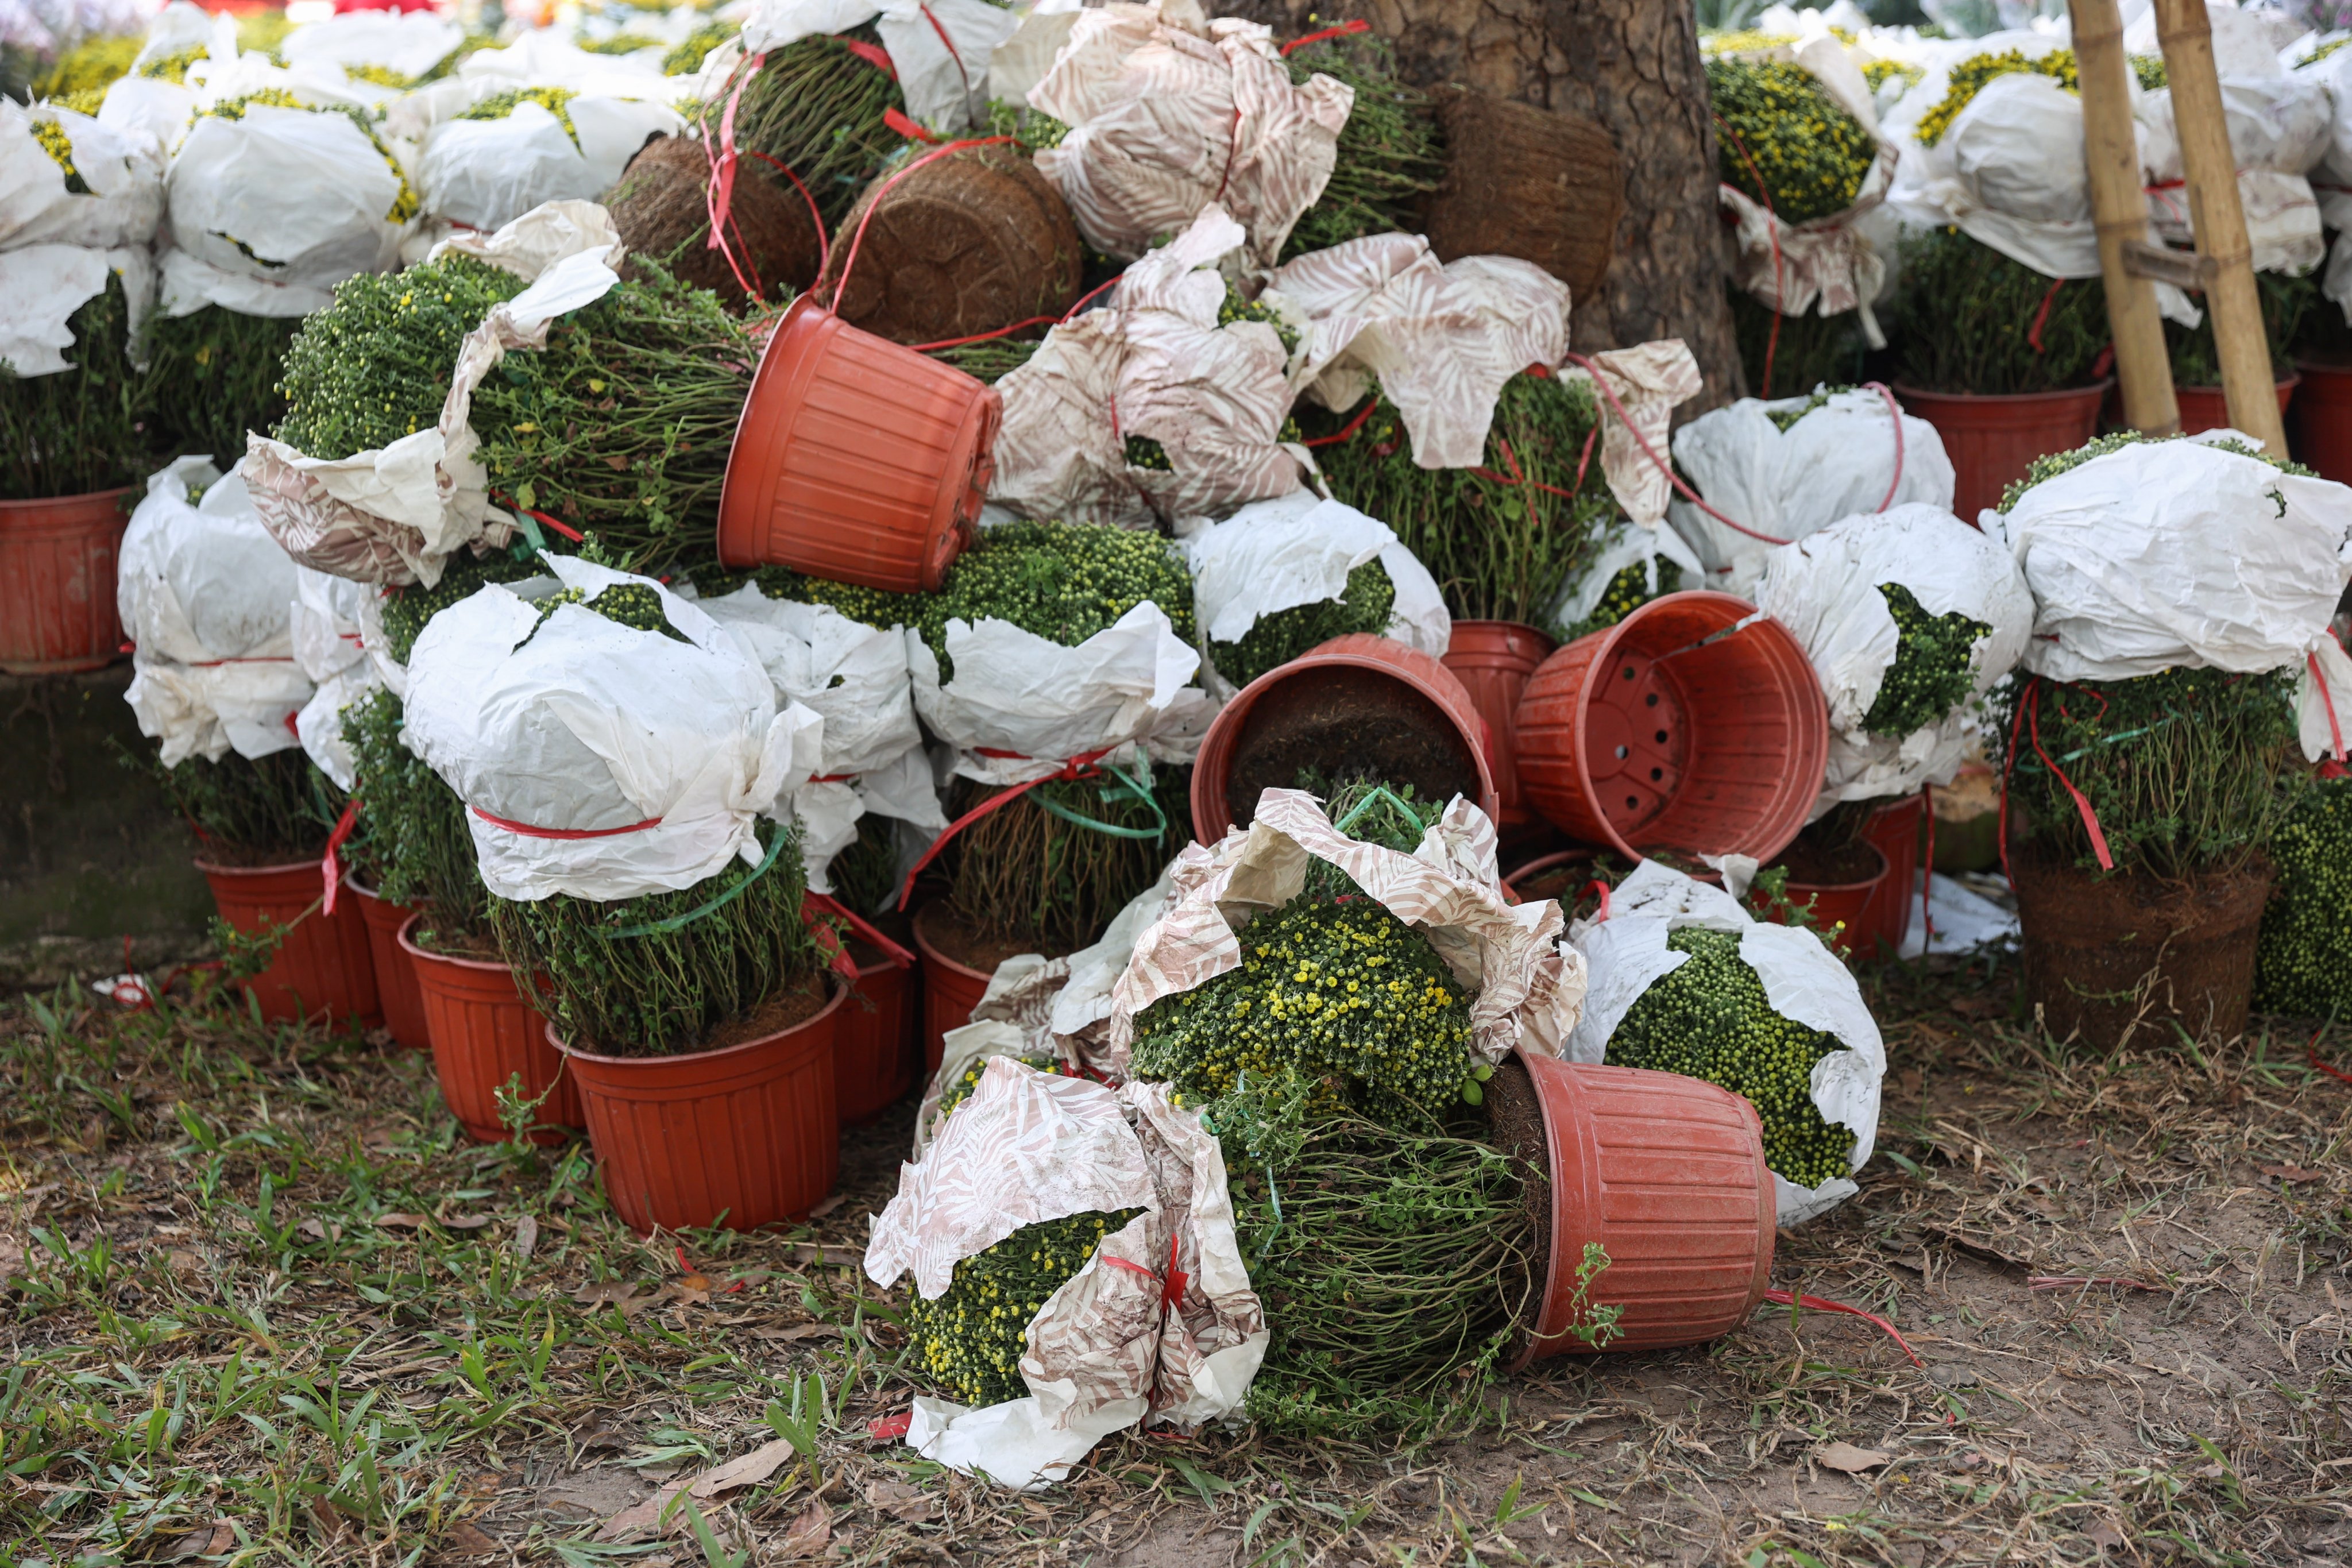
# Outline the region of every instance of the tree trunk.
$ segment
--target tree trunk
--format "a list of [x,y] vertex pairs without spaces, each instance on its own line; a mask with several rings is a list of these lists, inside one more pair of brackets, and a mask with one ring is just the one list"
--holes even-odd
[[1687,342],[1706,379],[1706,390],[1678,411],[1681,419],[1727,401],[1745,391],[1726,296],[1716,144],[1692,0],[1221,0],[1220,11],[1268,24],[1285,40],[1360,16],[1395,45],[1402,74],[1419,86],[1457,82],[1554,110],[1582,114],[1604,125],[1616,142],[1626,177],[1626,198],[1604,287],[1597,296],[1575,300],[1571,342],[1581,353],[1676,336]]

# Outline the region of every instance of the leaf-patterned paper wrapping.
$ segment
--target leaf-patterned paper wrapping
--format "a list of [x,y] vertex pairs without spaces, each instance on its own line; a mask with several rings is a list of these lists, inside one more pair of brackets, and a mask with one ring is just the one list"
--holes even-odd
[[1003,1056],[989,1059],[975,1091],[945,1121],[921,1163],[902,1166],[899,1192],[877,1223],[865,1261],[868,1276],[886,1288],[909,1271],[927,1300],[945,1291],[956,1263],[1035,1221],[1130,1207],[1145,1211],[1102,1242],[1086,1266],[1051,1296],[1030,1323],[1021,1367],[1029,1396],[975,1412],[940,1400],[919,1400],[911,1440],[927,1458],[1022,1487],[1064,1473],[1101,1435],[1138,1422],[1191,1426],[1239,1409],[1268,1342],[1265,1318],[1241,1259],[1221,1148],[1195,1113],[1172,1105],[1162,1085],[1108,1086],[1043,1073]]
[[1312,323],[1293,382],[1335,412],[1353,407],[1378,380],[1412,438],[1413,460],[1425,469],[1482,465],[1494,407],[1505,381],[1533,365],[1556,369],[1569,348],[1570,289],[1534,264],[1506,257],[1467,257],[1442,266],[1421,236],[1372,235],[1297,258],[1273,272],[1266,289]]
[[[1603,474],[1612,494],[1633,522],[1654,531],[1660,525],[1675,492],[1667,469],[1668,435],[1673,408],[1702,390],[1704,383],[1694,356],[1681,339],[1665,339],[1591,355],[1601,385],[1613,395],[1624,418],[1599,394]],[[1575,376],[1592,378],[1592,374],[1579,367],[1563,374],[1563,380]]]
[[1254,916],[1284,905],[1302,889],[1310,857],[1336,865],[1401,921],[1420,930],[1472,997],[1473,1047],[1490,1062],[1517,1047],[1554,1056],[1578,1017],[1586,985],[1582,960],[1560,943],[1562,916],[1556,901],[1508,906],[1500,894],[1494,826],[1476,806],[1456,796],[1411,855],[1349,838],[1334,827],[1311,794],[1270,788],[1261,795],[1252,826],[1229,834],[1213,847],[1190,845],[1173,865],[1173,906],[1141,935],[1127,968],[1114,986],[1104,1060],[1112,1070],[1124,1070],[1133,1039],[1135,1016],[1162,997],[1188,991],[1241,963],[1238,932]]
[[[1246,503],[1299,490],[1307,455],[1279,439],[1292,399],[1287,357],[1275,328],[1264,321],[1217,321],[1227,291],[1218,264],[1244,244],[1244,230],[1221,206],[1211,203],[1174,240],[1126,269],[1109,305],[1055,326],[1028,362],[996,384],[1004,409],[990,498],[1023,515],[1142,528],[1188,516],[1223,515]],[[1125,443],[1132,436],[1158,441],[1171,465],[1166,470],[1129,466]]]
[[1130,259],[1145,255],[1156,237],[1182,229],[1208,206],[1220,205],[1244,225],[1253,262],[1271,267],[1300,214],[1320,195],[1336,163],[1336,141],[1353,106],[1353,89],[1320,73],[1296,87],[1266,26],[1232,17],[1203,21],[1196,5],[1113,4],[1081,13],[1051,70],[1028,94],[1029,104],[1072,127],[1060,146],[1038,153],[1035,164],[1059,189],[1086,238],[1111,256]]

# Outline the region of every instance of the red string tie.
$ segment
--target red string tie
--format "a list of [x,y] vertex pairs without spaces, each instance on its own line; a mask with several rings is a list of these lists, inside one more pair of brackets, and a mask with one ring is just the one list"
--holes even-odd
[[342,874],[339,860],[339,851],[353,830],[362,801],[355,795],[349,798],[331,833],[321,858],[321,871],[324,882],[323,912],[331,917],[335,912]]
[[1100,1256],[1106,1265],[1137,1274],[1161,1285],[1160,1309],[1163,1315],[1171,1310],[1181,1310],[1181,1301],[1189,1284],[1189,1275],[1178,1268],[1179,1253],[1179,1237],[1171,1231],[1168,1263],[1164,1273],[1155,1271],[1136,1262],[1105,1253]]
[[1304,36],[1282,47],[1279,52],[1286,58],[1297,49],[1319,42],[1340,37],[1359,35],[1370,30],[1370,24],[1364,19],[1357,18]]
[[[1099,773],[1097,764],[1115,748],[1107,747],[1069,758],[1055,772],[1013,786],[983,801],[950,825],[929,847],[906,875],[897,907],[906,909],[915,880],[949,843],[968,827],[1039,785],[1052,782],[1076,782]],[[1000,760],[1025,761],[1032,760],[1020,753],[982,747],[972,749],[981,756]]]
[[562,841],[595,839],[621,836],[650,829],[661,826],[664,819],[657,816],[623,826],[588,830],[555,829],[537,826],[497,816],[478,806],[470,806],[469,810],[478,818],[494,826],[527,837]]
[[1780,1306],[1796,1305],[1804,1309],[1855,1316],[1875,1325],[1896,1343],[1916,1366],[1925,1369],[1926,1364],[1890,1321],[1884,1317],[1849,1305],[1811,1295],[1776,1289],[1765,1291],[1762,1300]]

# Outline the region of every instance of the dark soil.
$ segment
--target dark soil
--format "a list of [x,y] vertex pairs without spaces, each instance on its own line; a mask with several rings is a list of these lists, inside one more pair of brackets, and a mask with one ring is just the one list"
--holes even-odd
[[1777,863],[1789,868],[1791,886],[1829,887],[1847,885],[1874,879],[1884,868],[1883,859],[1867,841],[1835,842],[1811,836],[1810,831],[1800,835],[1782,853]]
[[856,258],[835,307],[844,321],[902,344],[945,342],[994,331],[1039,317],[1058,317],[1077,300],[1082,284],[1083,248],[1073,220],[1059,195],[1025,156],[1001,146],[968,150],[896,176],[876,181],[839,226],[825,283],[828,291],[838,288],[855,238]]
[[1476,756],[1436,702],[1400,682],[1360,668],[1339,667],[1304,672],[1270,689],[1250,707],[1230,755],[1225,788],[1227,811],[1238,826],[1248,826],[1265,788],[1298,788],[1301,773],[1311,771],[1333,782],[1369,777],[1412,785],[1416,799],[1443,802],[1458,794],[1476,800],[1479,791]]
[[1549,1268],[1552,1220],[1552,1201],[1548,1136],[1543,1110],[1526,1069],[1514,1056],[1498,1066],[1485,1087],[1492,1142],[1519,1161],[1525,1180],[1523,1205],[1530,1230],[1528,1266],[1536,1287],[1530,1297],[1530,1314],[1540,1315]]
[[824,974],[808,976],[796,986],[757,1005],[748,1013],[720,1024],[693,1050],[712,1051],[746,1044],[782,1033],[814,1016],[825,1005],[829,993]]
[[442,956],[482,962],[499,963],[504,961],[503,952],[493,935],[487,931],[469,931],[435,924],[426,920],[419,922],[410,940],[420,949]]
[[[621,268],[625,276],[636,276],[634,258],[642,256],[659,261],[682,281],[714,290],[733,310],[747,303],[744,287],[721,252],[709,247],[708,163],[702,143],[680,135],[653,139],[634,157],[618,183],[602,197],[631,256]],[[747,279],[758,285],[761,299],[784,300],[815,281],[823,254],[813,214],[801,195],[772,182],[755,161],[740,163],[730,207],[730,242]]]
[[985,974],[992,973],[1003,960],[1025,952],[1044,952],[1048,958],[1065,955],[1063,952],[1045,951],[1039,944],[991,932],[954,910],[945,900],[926,905],[914,919],[929,943],[944,957]]

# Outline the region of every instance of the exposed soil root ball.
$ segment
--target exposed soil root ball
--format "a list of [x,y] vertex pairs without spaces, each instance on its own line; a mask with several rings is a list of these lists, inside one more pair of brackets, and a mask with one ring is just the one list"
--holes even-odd
[[730,205],[727,238],[735,254],[735,268],[720,250],[709,247],[709,162],[703,143],[685,136],[666,136],[647,142],[603,199],[630,254],[623,273],[635,278],[635,259],[642,257],[663,262],[680,281],[716,291],[730,309],[740,310],[751,301],[745,286],[750,283],[762,300],[786,300],[815,281],[824,256],[814,216],[799,193],[780,187],[749,159],[740,163]]
[[835,309],[852,325],[903,343],[941,342],[1000,330],[1035,317],[1057,317],[1077,300],[1084,257],[1077,230],[1061,197],[1024,155],[1000,146],[967,150],[874,183],[841,223],[824,287],[836,288],[854,240],[857,255]]

